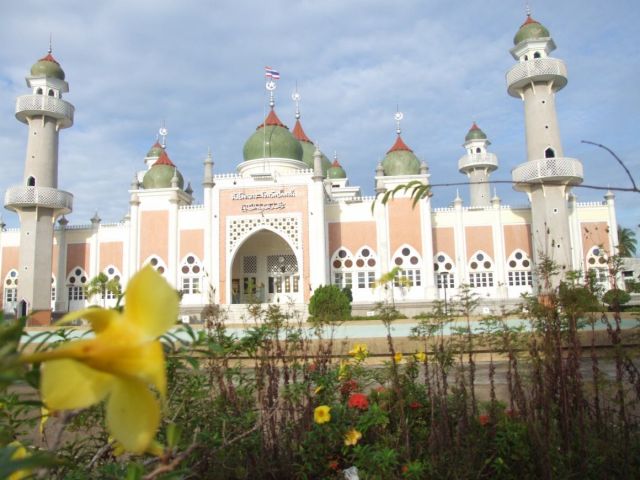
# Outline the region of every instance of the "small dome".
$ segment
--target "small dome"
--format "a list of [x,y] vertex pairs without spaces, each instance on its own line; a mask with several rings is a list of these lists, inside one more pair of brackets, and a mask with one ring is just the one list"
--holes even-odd
[[382,162],[383,171],[385,176],[409,175],[416,175],[420,173],[420,162],[411,149],[405,144],[400,135],[398,135],[395,143],[387,153]]
[[43,76],[46,77],[51,77],[63,80],[65,79],[65,74],[63,70],[60,65],[49,52],[46,56],[37,61],[31,68],[30,72],[32,76],[37,77]]
[[335,159],[330,168],[327,170],[326,177],[330,179],[343,179],[347,177],[345,170],[342,168],[337,159]]
[[[298,118],[292,132],[294,137],[300,142],[303,150],[303,154],[302,161],[306,164],[308,168],[313,169],[314,167],[314,161],[313,156],[315,151],[315,147],[304,131]],[[322,153],[321,159],[322,167],[322,173],[326,178],[328,169],[332,166],[331,161]]]
[[264,123],[259,125],[256,130],[246,142],[243,149],[243,156],[245,161],[263,158],[284,158],[302,161],[303,155],[303,150],[300,143],[280,120],[272,108]]
[[169,188],[174,174],[177,174],[178,180],[178,187],[183,190],[184,184],[184,180],[177,168],[169,158],[165,150],[149,170],[145,174],[142,182],[144,189]]
[[470,129],[466,135],[465,137],[465,141],[478,140],[486,140],[487,138],[486,134],[479,128],[475,122],[474,122]]
[[514,45],[516,45],[523,41],[531,39],[535,39],[546,38],[550,37],[550,33],[545,27],[535,20],[528,14],[526,21],[522,25],[514,37]]
[[150,149],[147,153],[146,157],[160,157],[161,155],[164,151],[164,149],[161,144],[157,141],[155,143]]

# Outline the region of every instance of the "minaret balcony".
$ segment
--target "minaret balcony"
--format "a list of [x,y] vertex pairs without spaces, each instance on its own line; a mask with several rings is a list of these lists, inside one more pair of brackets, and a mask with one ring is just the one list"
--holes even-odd
[[6,190],[4,206],[8,209],[14,211],[29,207],[37,207],[55,210],[57,214],[66,214],[72,212],[73,200],[73,196],[71,193],[53,188],[47,187],[19,186],[14,186]]
[[530,184],[545,184],[576,185],[582,183],[583,177],[583,167],[580,161],[576,159],[563,157],[546,158],[525,162],[512,170],[512,179],[514,183],[514,188],[519,191],[528,191]]
[[538,58],[520,62],[513,67],[507,72],[506,77],[508,92],[511,96],[519,98],[521,89],[533,82],[552,82],[555,91],[562,89],[567,83],[567,71],[566,66],[563,61],[553,58]]
[[27,118],[34,116],[47,116],[57,119],[60,128],[69,128],[73,123],[75,109],[73,105],[59,98],[45,95],[34,94],[32,95],[22,95],[17,98],[15,115],[18,120],[24,123],[28,123]]
[[461,157],[458,162],[458,167],[459,171],[465,173],[465,171],[477,168],[480,169],[487,169],[491,171],[496,170],[498,166],[497,156],[493,153],[485,152],[483,153],[478,153],[468,154]]

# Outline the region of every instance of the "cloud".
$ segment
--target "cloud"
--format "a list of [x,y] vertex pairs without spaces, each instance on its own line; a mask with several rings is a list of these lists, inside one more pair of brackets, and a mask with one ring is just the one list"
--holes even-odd
[[[283,73],[276,96],[279,118],[292,127],[294,115],[290,95],[298,82],[304,128],[330,157],[335,149],[353,184],[361,185],[366,193],[372,193],[375,166],[395,140],[395,105],[404,112],[403,139],[429,164],[434,184],[466,180],[456,169],[465,133],[475,119],[489,136],[501,166],[492,178],[509,179],[511,169],[526,159],[522,102],[507,96],[504,75],[514,62],[508,52],[514,34],[525,16],[521,6],[497,0],[484,1],[481,8],[468,2],[353,0],[309,1],[176,2],[152,0],[93,2],[62,0],[48,5],[34,0],[5,4],[0,42],[11,47],[0,50],[0,146],[5,160],[0,189],[20,182],[26,145],[26,127],[13,118],[14,97],[27,92],[23,79],[32,63],[46,52],[49,32],[53,32],[55,54],[66,71],[71,90],[66,98],[76,106],[76,125],[60,134],[60,187],[75,193],[74,223],[86,223],[97,209],[104,221],[118,221],[128,212],[128,188],[134,172],[143,168],[143,159],[163,120],[169,129],[168,152],[199,195],[203,157],[211,146],[217,172],[233,172],[241,159],[243,144],[263,118],[265,102],[263,65],[273,65]],[[585,164],[585,182],[626,186],[624,173],[610,163],[603,152],[579,143],[582,138],[601,142],[613,148],[638,171],[635,110],[640,99],[634,80],[640,71],[634,50],[636,25],[630,13],[639,9],[633,1],[614,2],[608,8],[575,0],[563,2],[541,0],[535,4],[534,16],[549,28],[559,48],[554,55],[567,61],[570,83],[558,96],[558,113],[566,155],[581,158]],[[619,194],[619,223],[635,226],[640,210],[635,196]],[[527,199],[504,184],[497,191],[506,203],[523,204]],[[456,188],[436,188],[434,205],[449,205]],[[601,192],[577,190],[580,200],[601,200]],[[18,224],[7,211],[6,222]]]

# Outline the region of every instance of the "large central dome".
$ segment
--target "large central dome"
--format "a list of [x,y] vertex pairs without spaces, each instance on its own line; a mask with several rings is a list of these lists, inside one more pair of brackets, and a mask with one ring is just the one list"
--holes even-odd
[[302,161],[303,157],[303,150],[300,143],[283,123],[279,119],[272,108],[264,122],[258,126],[256,130],[246,142],[243,149],[243,153],[244,161],[266,158],[278,158]]

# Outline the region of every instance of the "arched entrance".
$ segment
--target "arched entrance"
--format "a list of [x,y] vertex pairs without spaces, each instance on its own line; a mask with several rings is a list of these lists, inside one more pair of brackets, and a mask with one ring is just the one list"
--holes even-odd
[[271,230],[261,229],[246,238],[235,254],[233,260],[231,268],[231,295],[230,302],[234,304],[241,304],[257,301],[261,303],[301,303],[303,299],[298,259],[288,242],[281,236]]

